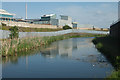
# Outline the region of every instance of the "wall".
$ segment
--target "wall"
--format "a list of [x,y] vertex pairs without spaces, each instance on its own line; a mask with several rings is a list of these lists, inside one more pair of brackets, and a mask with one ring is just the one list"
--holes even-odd
[[[108,34],[108,32],[102,31],[95,31],[91,30],[93,31],[89,30],[80,30],[74,29],[70,29],[68,30],[64,30],[52,32],[19,32],[19,36],[20,38],[25,37],[34,37],[47,36],[56,36],[65,34],[70,33],[88,33],[101,34]],[[10,32],[5,30],[0,30],[0,39],[4,39],[9,37]]]
[[58,26],[58,19],[51,19],[50,22],[51,25],[55,25]]
[[0,24],[2,22],[3,23],[8,25],[6,26],[15,26],[24,27],[37,28],[48,28],[57,29],[58,27],[54,25],[49,25],[37,24],[31,24],[23,22],[19,22],[9,21],[0,21]]
[[72,27],[72,18],[68,16],[61,15],[61,19],[59,19],[59,24],[57,25],[62,26],[63,26],[67,25],[71,27]]
[[120,21],[118,22],[117,23],[110,26],[110,36],[114,37],[115,38],[120,39]]
[[59,19],[59,26],[63,26],[67,25],[71,27],[72,27],[72,19],[65,20]]

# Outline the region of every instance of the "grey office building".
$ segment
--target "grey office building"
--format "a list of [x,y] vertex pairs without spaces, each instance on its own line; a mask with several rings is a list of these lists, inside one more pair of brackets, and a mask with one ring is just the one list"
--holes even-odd
[[56,19],[56,14],[51,14],[49,15],[43,15],[40,20],[34,20],[33,23],[36,24],[42,24],[53,25],[57,25],[58,27],[58,19]]

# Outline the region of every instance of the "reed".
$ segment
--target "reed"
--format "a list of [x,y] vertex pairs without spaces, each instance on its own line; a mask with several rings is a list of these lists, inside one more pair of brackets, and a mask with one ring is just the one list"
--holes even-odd
[[1,44],[2,50],[0,53],[1,55],[2,53],[2,57],[11,56],[16,56],[22,52],[31,50],[36,49],[40,47],[44,47],[52,43],[52,42],[65,39],[79,37],[89,37],[100,36],[104,36],[101,34],[96,34],[98,35],[94,34],[81,34],[74,33],[70,34],[62,35],[58,36],[44,37],[31,37],[25,38],[19,39],[21,38],[6,39],[1,40],[2,42],[2,46]]

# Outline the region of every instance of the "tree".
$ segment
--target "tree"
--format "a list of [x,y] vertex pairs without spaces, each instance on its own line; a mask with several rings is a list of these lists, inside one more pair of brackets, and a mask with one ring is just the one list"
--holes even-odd
[[67,25],[63,26],[64,31],[65,30],[68,29],[72,29],[70,26]]
[[19,36],[19,34],[18,27],[14,26],[15,27],[12,27],[9,29],[11,33],[10,35],[9,35],[11,39],[16,38],[20,37]]

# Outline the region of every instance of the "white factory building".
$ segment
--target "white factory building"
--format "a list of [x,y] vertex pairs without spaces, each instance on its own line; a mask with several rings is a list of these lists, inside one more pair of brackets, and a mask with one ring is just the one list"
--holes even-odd
[[67,26],[73,27],[72,24],[72,18],[68,16],[62,15],[60,15],[61,19],[57,20],[59,21],[58,24],[60,26],[69,25]]
[[73,27],[72,18],[68,16],[64,15],[60,15],[60,19],[58,19],[56,18],[56,14],[51,14],[47,15],[44,15],[40,18],[42,19],[28,19],[26,20],[30,23],[37,24],[43,24],[50,25],[63,26],[67,25],[71,27]]

